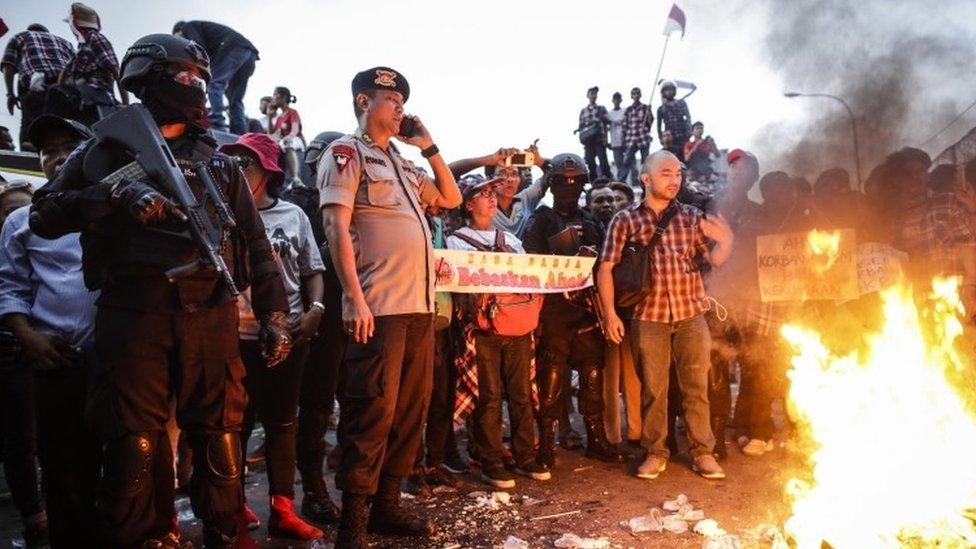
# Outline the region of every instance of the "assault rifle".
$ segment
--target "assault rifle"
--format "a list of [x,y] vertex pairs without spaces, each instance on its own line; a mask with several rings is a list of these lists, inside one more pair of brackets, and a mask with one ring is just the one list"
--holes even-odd
[[[193,168],[203,187],[200,200],[193,193],[166,142],[146,107],[141,104],[134,104],[113,113],[92,126],[99,146],[120,147],[132,155],[135,161],[103,178],[103,182],[114,183],[124,178],[146,182],[174,201],[187,218],[189,233],[201,252],[200,259],[167,270],[164,275],[172,281],[192,274],[206,267],[215,269],[234,296],[240,295],[227,266],[220,253],[227,231],[237,227],[233,217],[205,162],[199,162]],[[211,218],[207,212],[208,206],[217,212],[219,223]]]

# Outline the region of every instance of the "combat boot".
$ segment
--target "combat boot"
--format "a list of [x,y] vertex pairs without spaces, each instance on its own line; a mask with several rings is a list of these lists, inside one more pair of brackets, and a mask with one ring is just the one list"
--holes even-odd
[[597,459],[607,462],[616,463],[621,463],[627,460],[626,455],[621,452],[613,445],[607,439],[602,415],[598,415],[585,416],[584,421],[587,437],[586,457]]
[[540,418],[539,423],[539,443],[536,461],[551,470],[555,467],[555,432],[556,430],[555,421],[549,418]]
[[371,507],[367,529],[371,533],[389,536],[426,537],[434,535],[436,531],[434,524],[428,520],[417,516],[402,507],[400,503],[400,477],[383,477],[380,482],[378,490]]
[[353,493],[343,492],[342,501],[342,509],[338,527],[335,549],[367,549],[369,546],[366,533],[366,526],[368,518],[367,501],[367,496]]

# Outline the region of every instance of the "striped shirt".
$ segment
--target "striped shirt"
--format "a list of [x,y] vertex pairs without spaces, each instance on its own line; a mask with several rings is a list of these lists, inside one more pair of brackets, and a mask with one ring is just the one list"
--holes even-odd
[[66,40],[49,32],[25,31],[12,36],[5,49],[0,66],[11,66],[20,75],[21,89],[27,89],[30,84],[31,74],[36,73],[44,73],[46,83],[53,83],[62,71],[71,61],[74,55],[74,50],[71,44]]
[[[709,308],[700,271],[695,263],[695,257],[708,251],[708,240],[701,228],[702,212],[692,206],[675,201],[670,206],[679,208],[669,223],[653,253],[653,272],[651,290],[646,298],[634,307],[632,319],[652,322],[673,323],[695,316]],[[627,243],[631,242],[645,246],[650,243],[656,225],[660,217],[642,202],[617,213],[610,224],[600,257],[601,261],[615,264],[620,262],[623,249]]]

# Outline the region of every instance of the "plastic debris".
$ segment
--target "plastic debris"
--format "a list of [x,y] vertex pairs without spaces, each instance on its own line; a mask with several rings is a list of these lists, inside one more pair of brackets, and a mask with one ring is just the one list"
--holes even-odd
[[610,547],[610,543],[608,539],[604,538],[583,538],[575,534],[569,533],[565,533],[553,543],[555,547],[564,548],[587,549],[602,549]]
[[511,495],[506,492],[493,492],[490,494],[480,491],[468,493],[468,497],[475,500],[473,508],[483,508],[491,510],[495,510],[511,505]]
[[685,494],[679,494],[675,500],[669,500],[664,503],[662,507],[665,511],[676,512],[680,510],[682,506],[689,505],[689,500]]
[[528,542],[517,537],[509,535],[505,541],[503,545],[503,549],[528,549],[529,546]]
[[708,538],[719,538],[727,535],[727,532],[719,526],[718,522],[713,519],[705,519],[699,521],[695,526],[693,530],[696,533]]
[[666,531],[676,534],[683,534],[689,530],[688,524],[677,515],[669,515],[664,517],[662,521],[663,527]]
[[690,522],[696,522],[704,519],[704,510],[694,510],[692,506],[689,504],[681,507],[675,514],[685,521]]
[[625,524],[630,530],[634,534],[646,532],[663,532],[664,529],[662,516],[659,510],[655,508],[650,510],[647,514],[629,519]]

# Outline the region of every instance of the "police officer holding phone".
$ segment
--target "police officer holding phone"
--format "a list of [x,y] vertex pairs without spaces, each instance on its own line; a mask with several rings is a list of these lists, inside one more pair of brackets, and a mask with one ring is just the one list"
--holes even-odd
[[[342,315],[348,342],[340,375],[342,388],[339,433],[341,455],[336,481],[344,496],[336,548],[367,548],[366,531],[387,535],[431,536],[434,524],[406,512],[399,504],[401,479],[410,473],[418,450],[431,391],[434,338],[433,322],[435,274],[430,230],[424,216],[425,207],[456,208],[462,200],[454,178],[420,118],[403,114],[411,90],[402,74],[387,67],[376,67],[357,73],[351,84],[358,130],[335,140],[321,156],[318,172],[322,218],[333,264],[343,288]],[[391,137],[419,148],[434,174],[433,180],[400,154]],[[367,497],[372,496],[372,510],[367,511]]]

